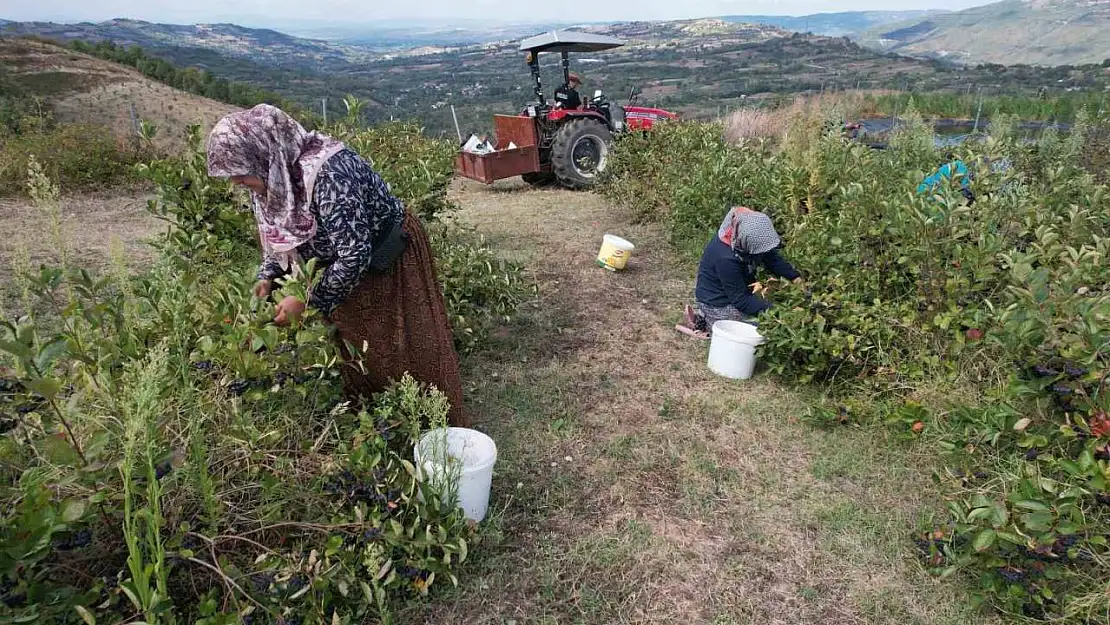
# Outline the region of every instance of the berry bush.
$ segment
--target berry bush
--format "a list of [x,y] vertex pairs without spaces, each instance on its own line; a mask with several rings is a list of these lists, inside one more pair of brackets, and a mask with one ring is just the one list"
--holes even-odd
[[[149,208],[168,223],[156,263],[135,275],[121,257],[101,276],[69,263],[63,246],[61,265],[19,271],[20,302],[4,304],[0,333],[0,565],[0,622],[86,623],[331,624],[389,622],[394,608],[453,582],[476,536],[460,511],[417,473],[410,459],[419,433],[446,424],[447,398],[407,376],[362,405],[344,400],[339,379],[340,357],[331,329],[310,310],[295,328],[270,324],[276,299],[260,300],[251,294],[258,253],[254,225],[240,195],[225,182],[206,178],[199,129],[193,128],[193,152],[182,160],[152,162],[139,172],[159,189]],[[499,262],[478,241],[431,223],[459,345],[476,348],[485,328],[512,313],[527,291],[516,267]],[[408,149],[376,154],[376,163],[401,199],[419,206],[427,219],[447,204],[445,154],[406,126],[367,130],[367,147],[403,141]],[[42,209],[61,214],[57,189],[39,173],[31,189]],[[303,293],[316,268],[308,262],[303,281],[284,280],[274,297]],[[345,129],[358,147],[359,130]]]
[[954,182],[926,195],[915,192],[923,177],[946,161],[928,129],[912,111],[887,150],[874,150],[840,136],[837,111],[813,111],[792,121],[779,141],[727,144],[719,126],[694,123],[669,124],[649,137],[629,136],[617,142],[603,191],[647,219],[665,222],[675,245],[693,261],[730,206],[742,204],[771,214],[786,244],[785,253],[806,278],[805,286],[763,284],[775,306],[760,319],[761,361],[785,381],[822,384],[831,402],[814,410],[815,422],[830,426],[870,422],[896,428],[901,437],[939,450],[937,478],[945,485],[947,517],[915,538],[924,565],[942,575],[965,575],[979,599],[1008,614],[1073,623],[1104,622],[1110,609],[1110,548],[1110,396],[1110,292],[1110,191],[1091,170],[1087,152],[1101,144],[1105,122],[1083,115],[1068,136],[1046,135],[1033,146],[1015,140],[1011,123],[996,119],[989,139],[952,148],[969,167],[976,201],[970,205]]

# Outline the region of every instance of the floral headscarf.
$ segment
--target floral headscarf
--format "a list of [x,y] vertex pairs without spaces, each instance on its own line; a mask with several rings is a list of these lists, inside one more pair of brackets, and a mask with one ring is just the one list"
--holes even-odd
[[727,214],[718,232],[718,236],[720,240],[731,247],[735,252],[756,255],[766,253],[780,246],[781,240],[774,227],[770,218],[763,213],[742,207],[734,207]]
[[309,208],[316,176],[330,157],[345,148],[344,144],[320,133],[307,131],[291,117],[273,105],[261,104],[250,109],[226,115],[216,124],[207,140],[208,174],[213,177],[256,176],[266,183],[265,196],[252,192],[252,205],[260,232],[264,258],[276,258],[284,269],[288,269],[295,259],[297,247],[312,238],[316,231],[316,222]]

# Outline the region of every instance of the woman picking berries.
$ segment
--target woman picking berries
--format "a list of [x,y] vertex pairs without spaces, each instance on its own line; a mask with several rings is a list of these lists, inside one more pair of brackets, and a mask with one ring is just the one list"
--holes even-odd
[[695,294],[699,310],[686,307],[686,325],[677,326],[678,331],[700,338],[708,338],[714,323],[723,320],[750,322],[761,313],[771,307],[771,303],[753,290],[757,270],[761,265],[776,276],[801,283],[802,279],[799,273],[779,252],[781,241],[768,215],[745,207],[735,207],[728,212],[718,232],[705,247],[699,266]]
[[257,276],[256,296],[269,297],[274,280],[294,270],[298,259],[315,258],[324,268],[306,303],[290,296],[277,303],[274,323],[289,325],[310,305],[337,327],[340,339],[358,348],[365,367],[344,366],[343,377],[348,395],[370,397],[407,372],[419,381],[433,385],[446,395],[451,405],[449,420],[454,425],[465,425],[458,360],[429,242],[419,219],[405,208],[370,165],[341,142],[317,132],[309,132],[279,108],[264,104],[223,117],[207,139],[208,175],[225,178],[249,189],[263,249],[263,260]]

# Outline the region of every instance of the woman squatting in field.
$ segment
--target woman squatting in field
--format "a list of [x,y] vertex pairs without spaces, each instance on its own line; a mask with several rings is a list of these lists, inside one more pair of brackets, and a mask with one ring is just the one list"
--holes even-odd
[[758,268],[762,266],[774,275],[798,283],[803,282],[799,272],[780,254],[781,240],[768,216],[760,212],[744,207],[734,207],[728,212],[717,233],[706,246],[700,261],[695,291],[698,310],[686,307],[686,325],[677,326],[678,331],[700,338],[708,338],[715,322],[723,320],[743,321],[752,323],[759,314],[771,307],[771,303],[753,290]]

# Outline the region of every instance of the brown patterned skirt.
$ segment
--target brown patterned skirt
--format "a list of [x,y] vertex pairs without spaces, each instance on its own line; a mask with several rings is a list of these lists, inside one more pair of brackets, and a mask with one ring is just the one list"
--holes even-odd
[[407,371],[419,382],[433,385],[445,394],[451,406],[449,421],[452,426],[465,426],[469,423],[465,415],[459,366],[446,307],[436,274],[434,259],[428,238],[418,217],[407,210],[403,227],[409,238],[406,249],[387,274],[365,274],[350,295],[331,315],[331,320],[338,328],[340,337],[359,349],[366,348],[363,358],[365,372],[352,365],[343,367],[344,382],[348,395],[368,397],[386,389],[392,380],[399,380]]

